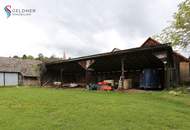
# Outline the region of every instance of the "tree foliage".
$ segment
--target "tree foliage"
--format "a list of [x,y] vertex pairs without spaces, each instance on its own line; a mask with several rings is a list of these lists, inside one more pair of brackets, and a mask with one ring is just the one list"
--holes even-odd
[[44,57],[45,56],[41,53],[39,53],[37,58],[35,59],[43,61]]
[[31,60],[36,60],[45,61],[55,59],[53,60],[57,59],[61,59],[59,58],[54,55],[50,56],[52,57],[47,57],[45,56],[41,53],[40,52],[36,58],[34,56],[30,55],[28,55],[24,54],[20,57],[16,55],[12,57],[14,58],[26,60],[28,59]]
[[24,54],[22,57],[22,59],[27,59],[27,55]]
[[31,55],[29,55],[28,54],[27,59],[29,59],[33,60],[35,58]]
[[170,45],[177,46],[186,47],[190,45],[190,0],[185,0],[184,2],[180,3],[178,7],[178,11],[174,14],[174,18],[170,26],[165,28],[161,33],[160,35],[156,36],[156,38],[164,43],[170,42],[172,44]]
[[19,59],[19,56],[15,55],[15,56],[12,57],[18,59]]

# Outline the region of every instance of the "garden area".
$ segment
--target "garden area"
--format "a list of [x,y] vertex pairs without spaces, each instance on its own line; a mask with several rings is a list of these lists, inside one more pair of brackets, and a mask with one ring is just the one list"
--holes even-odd
[[42,88],[18,87],[13,87],[9,88],[0,88],[0,129],[5,130],[189,130],[190,126],[190,94],[179,94],[177,95],[171,94],[167,91],[160,91],[156,92],[151,91],[129,92],[113,92],[91,91],[83,89],[64,89]]

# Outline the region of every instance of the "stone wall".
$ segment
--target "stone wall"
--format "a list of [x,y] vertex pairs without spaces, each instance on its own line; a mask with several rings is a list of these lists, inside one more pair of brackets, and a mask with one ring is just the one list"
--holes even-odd
[[24,77],[23,80],[23,85],[30,86],[39,86],[40,84],[40,79],[36,77]]

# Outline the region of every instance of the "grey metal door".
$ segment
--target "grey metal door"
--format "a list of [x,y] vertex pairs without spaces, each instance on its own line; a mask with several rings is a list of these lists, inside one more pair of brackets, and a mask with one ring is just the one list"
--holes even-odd
[[0,73],[0,86],[4,86],[4,73]]
[[18,85],[18,73],[5,73],[5,86],[7,86]]

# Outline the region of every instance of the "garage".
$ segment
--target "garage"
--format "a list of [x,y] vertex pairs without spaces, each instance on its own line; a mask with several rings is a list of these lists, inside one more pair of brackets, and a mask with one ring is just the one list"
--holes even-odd
[[6,72],[0,72],[0,86],[13,86],[18,85],[19,81],[19,74],[15,72],[16,73],[12,72],[14,73]]
[[21,59],[5,57],[0,57],[0,86],[9,86],[26,85],[40,85],[40,65],[42,62],[37,60]]

